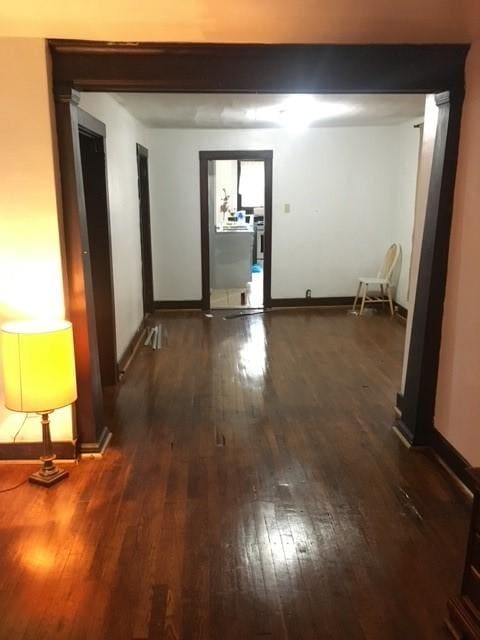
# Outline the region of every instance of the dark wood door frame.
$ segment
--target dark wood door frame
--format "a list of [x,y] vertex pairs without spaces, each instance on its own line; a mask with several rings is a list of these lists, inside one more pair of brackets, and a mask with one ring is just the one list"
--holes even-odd
[[415,444],[428,444],[433,430],[433,416],[447,269],[453,195],[458,150],[459,128],[464,92],[464,70],[468,44],[438,45],[225,45],[203,44],[120,43],[50,40],[49,44],[51,53],[61,173],[67,268],[69,313],[75,328],[80,411],[82,416],[78,426],[79,435],[83,440],[87,432],[98,428],[97,400],[101,392],[98,387],[98,357],[92,337],[91,304],[91,283],[87,259],[80,259],[85,237],[82,222],[81,176],[79,171],[77,90],[89,91],[291,93],[443,93],[439,126],[422,248],[421,268],[413,317],[412,345],[402,406],[402,429],[406,437]]
[[[139,207],[140,230],[142,269],[143,309],[145,315],[152,313],[154,309],[153,274],[151,236],[150,207],[148,163],[148,149],[137,143],[136,147],[137,159],[138,183]],[[142,162],[146,162],[146,174],[142,176]]]
[[208,310],[210,306],[210,252],[209,219],[208,176],[208,162],[216,160],[254,160],[263,161],[265,169],[264,230],[264,266],[263,289],[263,306],[268,309],[271,305],[271,262],[272,240],[272,174],[273,150],[234,150],[232,151],[199,151],[200,165],[200,188],[201,240],[202,288],[202,309]]
[[103,391],[101,381],[94,308],[93,285],[90,264],[87,222],[83,183],[80,146],[80,124],[98,133],[105,134],[104,128],[97,128],[97,122],[79,109],[79,99],[77,93],[71,93],[66,100],[57,96],[56,105],[57,135],[61,136],[62,144],[59,144],[59,162],[62,187],[62,206],[63,212],[62,245],[66,268],[67,282],[65,286],[67,313],[73,325],[78,393],[79,397],[76,406],[76,430],[81,453],[98,453],[103,451],[111,438],[111,434],[104,421]]
[[435,99],[438,109],[438,116],[428,197],[413,316],[404,393],[401,403],[401,418],[397,424],[404,436],[414,445],[435,445],[437,441],[434,430],[434,415],[443,312],[443,302],[445,293],[453,200],[461,116],[461,96],[446,92],[435,95]]

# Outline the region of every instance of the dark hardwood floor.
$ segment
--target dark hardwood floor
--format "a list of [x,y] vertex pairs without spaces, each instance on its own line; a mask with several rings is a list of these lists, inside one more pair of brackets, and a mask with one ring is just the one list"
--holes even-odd
[[[280,311],[225,320],[219,315],[210,320],[199,313],[164,313],[155,317],[163,326],[164,344],[160,351],[140,350],[112,401],[114,441],[104,460],[81,460],[66,481],[49,490],[27,484],[0,496],[0,637],[5,639],[248,640],[267,638],[274,640],[436,640],[445,637],[442,622],[448,597],[458,592],[468,525],[469,503],[436,461],[423,452],[408,452],[391,430],[395,394],[399,389],[404,330],[399,321],[386,316],[355,318],[344,311],[310,310]],[[1,465],[0,488],[17,483],[30,472],[30,465]]]

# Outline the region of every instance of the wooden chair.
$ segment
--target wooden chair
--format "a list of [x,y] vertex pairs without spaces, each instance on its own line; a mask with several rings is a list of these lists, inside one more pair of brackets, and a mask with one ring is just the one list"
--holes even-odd
[[[358,300],[361,295],[362,297],[359,314],[362,315],[364,309],[365,303],[384,303],[388,301],[391,315],[395,314],[394,313],[393,303],[391,291],[392,287],[391,278],[401,253],[401,249],[399,244],[394,243],[388,248],[382,265],[376,277],[360,277],[357,291],[352,310],[355,314]],[[373,294],[369,294],[368,288],[373,286],[380,290]]]

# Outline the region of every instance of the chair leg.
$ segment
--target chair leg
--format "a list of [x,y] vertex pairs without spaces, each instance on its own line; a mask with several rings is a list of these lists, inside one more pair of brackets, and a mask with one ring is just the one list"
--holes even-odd
[[360,280],[359,282],[356,295],[354,301],[352,309],[352,312],[355,312],[356,308],[356,307],[360,293],[361,287],[362,287],[362,283]]
[[389,301],[390,312],[392,316],[394,315],[394,311],[392,298],[391,293],[391,288],[389,284],[387,286],[388,299]]
[[382,302],[382,312],[384,312],[385,308],[385,293],[384,286],[382,283],[380,286]]
[[368,285],[369,284],[365,283],[363,285],[363,295],[360,310],[359,315],[362,315],[364,309],[365,301],[367,294]]

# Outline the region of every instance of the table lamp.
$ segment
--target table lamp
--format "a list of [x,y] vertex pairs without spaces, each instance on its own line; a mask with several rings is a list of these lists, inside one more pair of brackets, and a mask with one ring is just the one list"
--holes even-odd
[[3,325],[1,329],[2,338],[3,374],[6,407],[11,410],[27,413],[34,412],[41,415],[43,442],[42,467],[29,477],[31,482],[45,486],[50,486],[68,476],[68,471],[59,468],[54,464],[55,456],[52,446],[49,415],[54,410],[71,404],[77,399],[72,327],[69,321],[30,322],[11,322]]

